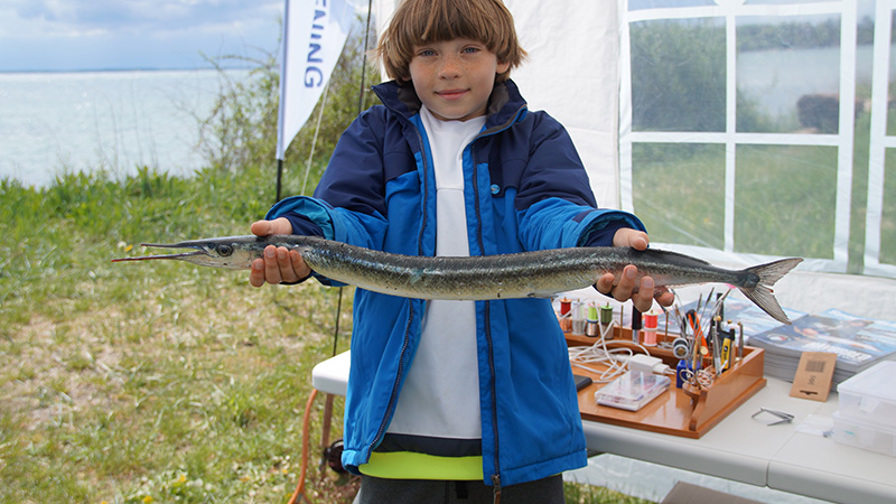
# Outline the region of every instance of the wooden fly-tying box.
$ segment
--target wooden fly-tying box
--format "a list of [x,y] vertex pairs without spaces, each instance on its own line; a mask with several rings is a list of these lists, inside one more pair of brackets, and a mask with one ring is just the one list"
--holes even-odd
[[[573,373],[591,377],[595,382],[579,391],[578,396],[580,412],[583,419],[691,438],[699,438],[766,385],[764,370],[764,350],[747,346],[732,367],[714,379],[709,386],[692,386],[686,383],[682,388],[675,388],[675,376],[670,376],[672,383],[668,390],[639,410],[631,411],[596,404],[595,392],[605,384],[597,383],[598,373],[593,373],[578,367],[573,367]],[[631,342],[631,329],[615,327],[611,348],[628,347],[639,353],[639,348]],[[661,359],[675,371],[678,361],[668,347],[650,347],[650,354]],[[595,338],[566,334],[568,346],[594,345]],[[703,357],[703,369],[712,369],[712,359]],[[660,343],[666,339],[665,335],[657,335]]]

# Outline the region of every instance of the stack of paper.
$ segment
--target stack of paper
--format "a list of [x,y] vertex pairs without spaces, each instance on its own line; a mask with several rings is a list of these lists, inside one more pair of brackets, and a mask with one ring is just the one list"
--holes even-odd
[[896,356],[896,322],[867,320],[833,308],[817,315],[807,315],[794,320],[792,325],[782,325],[749,337],[749,345],[765,349],[765,374],[792,382],[802,352],[828,352],[838,355],[832,383],[837,384],[868,368],[879,361]]

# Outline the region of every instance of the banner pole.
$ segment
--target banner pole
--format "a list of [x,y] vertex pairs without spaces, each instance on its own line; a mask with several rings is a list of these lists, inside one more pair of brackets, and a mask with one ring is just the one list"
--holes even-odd
[[276,191],[276,196],[275,203],[279,202],[281,198],[282,179],[283,163],[283,159],[277,159],[277,168]]

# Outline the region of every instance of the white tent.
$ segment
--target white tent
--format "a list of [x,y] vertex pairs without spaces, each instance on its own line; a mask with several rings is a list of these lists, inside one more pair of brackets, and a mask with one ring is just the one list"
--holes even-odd
[[[717,263],[749,264],[775,257],[798,255],[807,261],[777,284],[777,297],[786,308],[815,313],[834,307],[867,317],[893,320],[896,310],[896,189],[895,178],[896,119],[888,119],[888,90],[893,80],[890,64],[892,17],[896,0],[684,0],[620,0],[574,1],[506,0],[529,58],[512,76],[533,108],[547,110],[567,127],[585,163],[599,205],[633,211],[645,220],[655,245],[680,250]],[[377,0],[373,14],[381,31],[398,0]]]

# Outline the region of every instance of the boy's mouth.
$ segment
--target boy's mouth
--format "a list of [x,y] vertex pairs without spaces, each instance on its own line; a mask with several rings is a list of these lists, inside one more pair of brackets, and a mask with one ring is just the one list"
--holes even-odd
[[453,100],[457,99],[464,95],[468,91],[464,89],[451,89],[437,92],[438,95],[444,99]]

